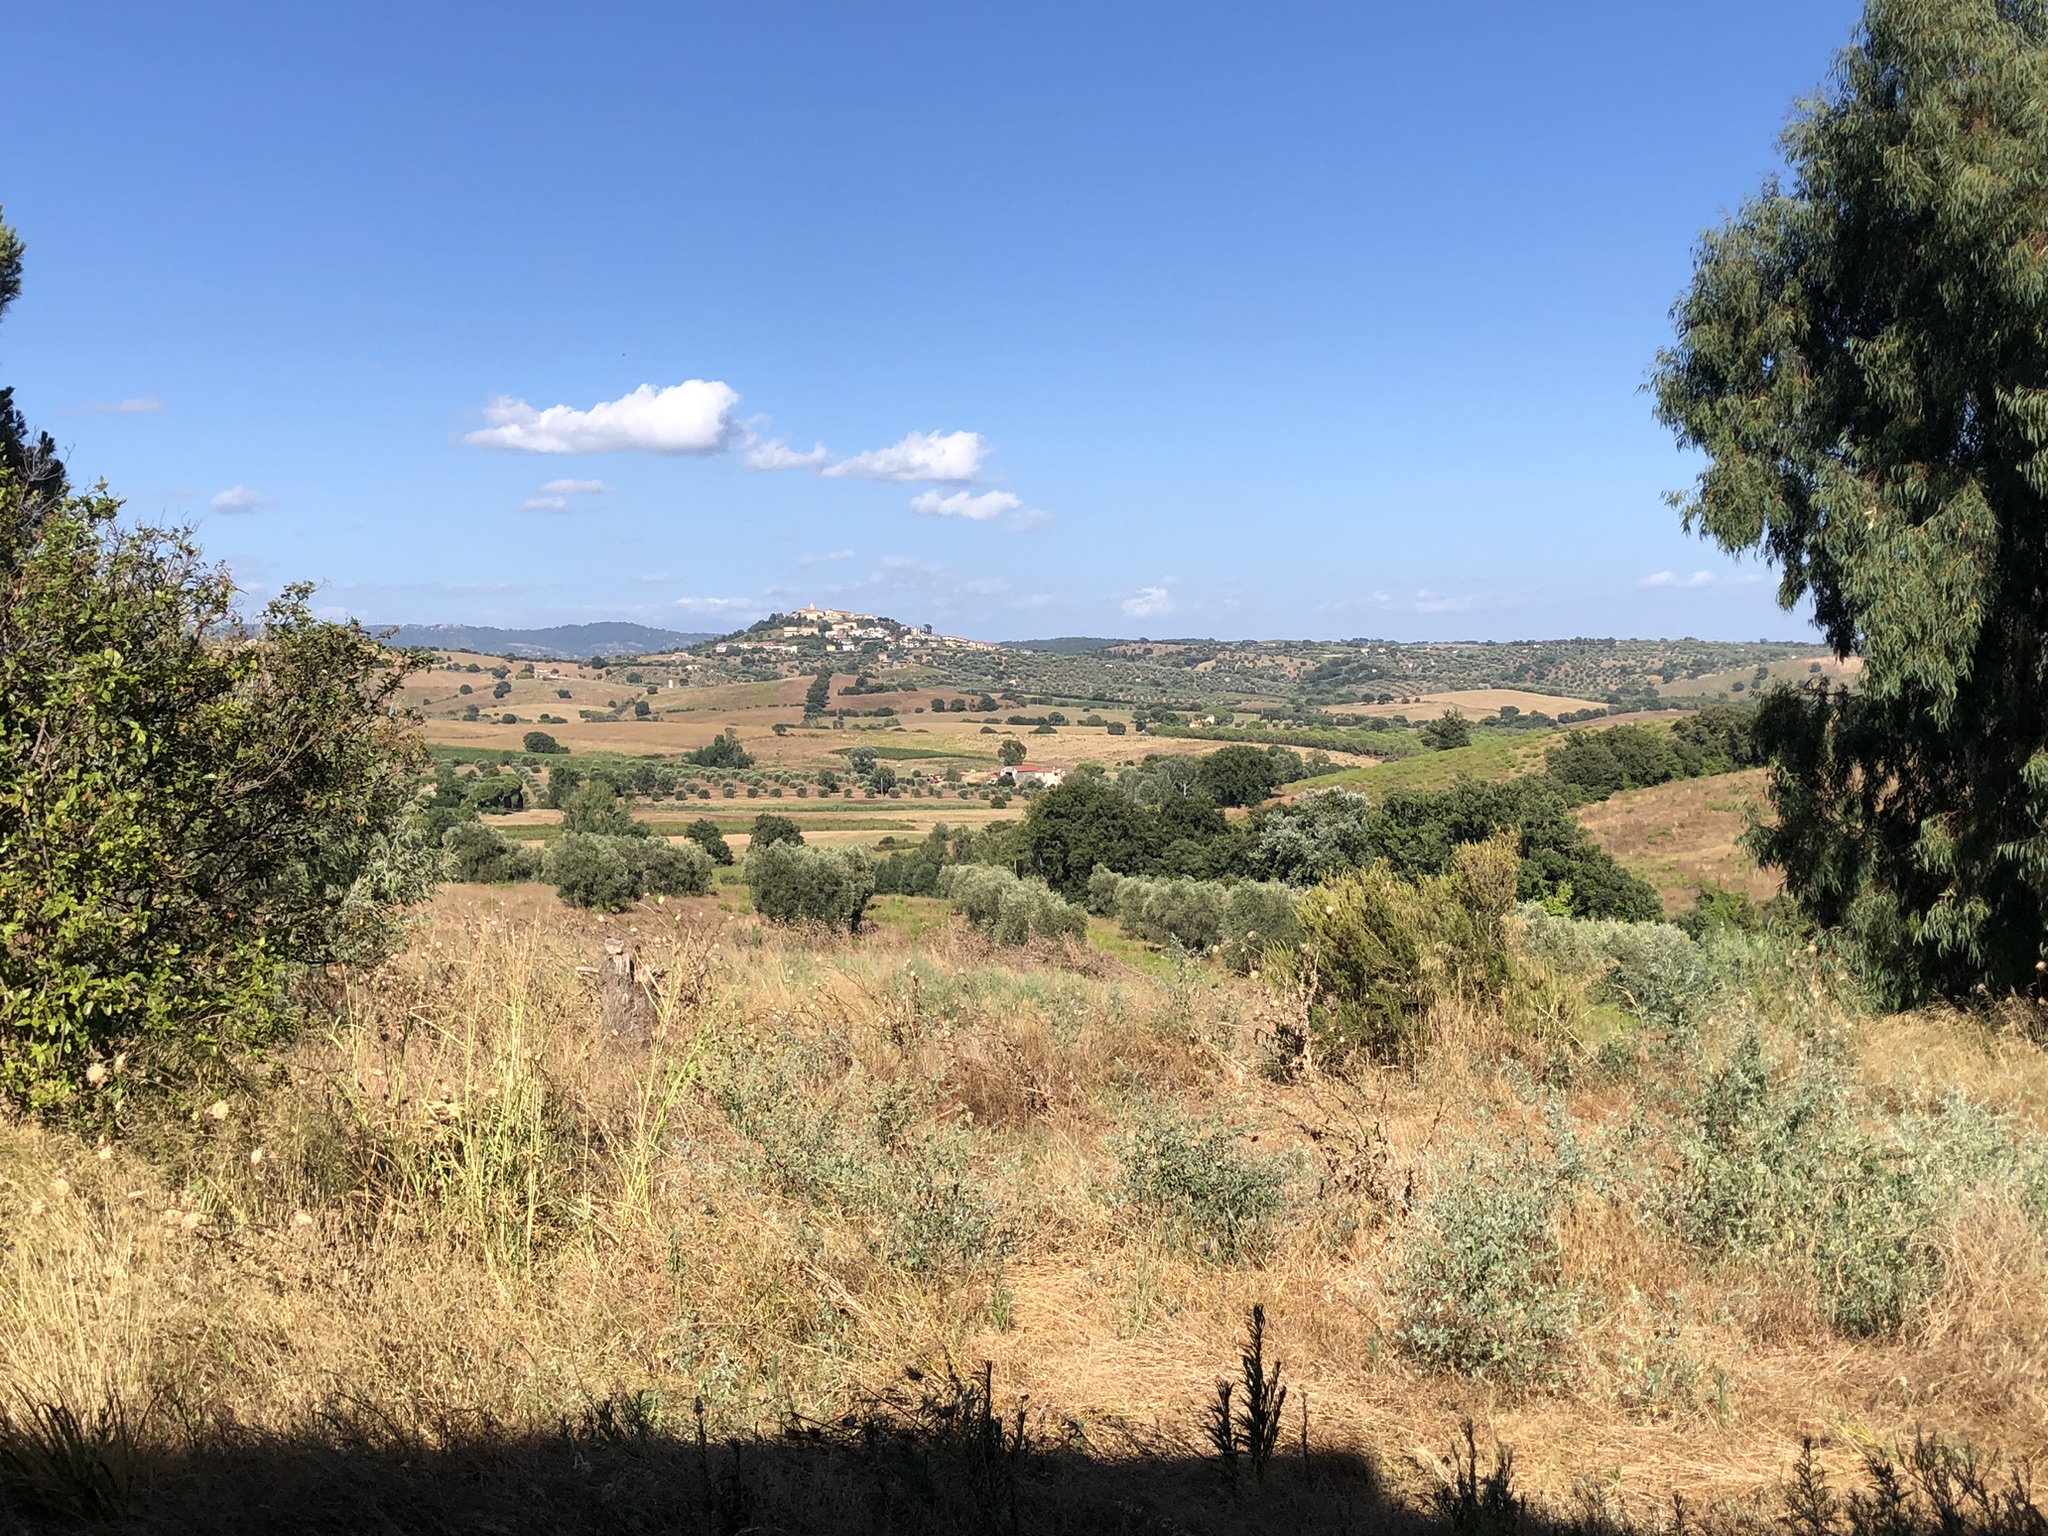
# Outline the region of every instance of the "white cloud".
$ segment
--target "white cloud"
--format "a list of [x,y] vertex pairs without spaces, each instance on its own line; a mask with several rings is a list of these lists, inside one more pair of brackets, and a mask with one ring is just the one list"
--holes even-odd
[[911,513],[922,516],[959,517],[974,521],[987,521],[1023,506],[1021,498],[1005,491],[989,491],[978,495],[964,490],[948,494],[932,491],[921,492],[909,504]]
[[564,454],[630,451],[705,456],[725,451],[737,429],[731,417],[740,395],[723,381],[692,380],[662,389],[645,384],[626,396],[582,411],[562,404],[538,411],[523,400],[506,396],[495,397],[484,410],[489,427],[464,435],[463,441],[476,446],[527,452]]
[[536,495],[520,504],[518,511],[525,513],[539,513],[552,514],[569,512],[573,506],[570,498],[612,493],[616,488],[601,480],[569,479],[556,479],[543,484]]
[[1141,587],[1137,593],[1121,602],[1122,611],[1128,616],[1135,618],[1148,618],[1168,614],[1174,610],[1168,589],[1163,585]]
[[821,555],[806,554],[799,557],[798,563],[800,567],[807,567],[823,562],[839,562],[852,560],[855,556],[855,550],[845,549]]
[[86,414],[112,415],[149,414],[161,412],[164,403],[157,395],[147,395],[114,401],[88,401],[78,408]]
[[271,504],[257,492],[238,483],[211,496],[208,505],[216,511],[227,515],[252,513],[268,508]]
[[1644,578],[1637,584],[1640,588],[1655,589],[1697,589],[1711,587],[1754,584],[1767,579],[1762,573],[1750,572],[1713,573],[1702,569],[1682,576],[1668,570],[1654,573]]
[[822,469],[824,476],[899,482],[933,481],[960,484],[972,479],[991,449],[976,432],[957,431],[949,434],[912,432],[891,447],[862,452]]
[[802,452],[791,449],[778,438],[754,443],[746,452],[744,460],[747,468],[759,471],[773,471],[822,465],[829,456],[823,444],[815,444],[811,450]]

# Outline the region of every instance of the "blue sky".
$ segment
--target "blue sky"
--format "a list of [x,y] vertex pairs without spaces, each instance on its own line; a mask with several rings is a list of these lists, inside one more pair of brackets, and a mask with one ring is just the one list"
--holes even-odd
[[140,516],[184,521],[258,593],[300,577],[322,583],[322,604],[372,620],[541,624],[615,618],[715,630],[815,598],[992,639],[1064,634],[1486,638],[1598,634],[1780,637],[1808,631],[1775,605],[1773,578],[1683,534],[1661,496],[1692,477],[1640,392],[1699,234],[1775,168],[1777,131],[1849,38],[1858,8],[1838,0],[1513,4],[557,5],[151,6],[80,2],[11,12],[8,131],[0,148],[0,205],[29,245],[25,294],[0,330],[0,377],[68,450],[75,478],[106,478]]

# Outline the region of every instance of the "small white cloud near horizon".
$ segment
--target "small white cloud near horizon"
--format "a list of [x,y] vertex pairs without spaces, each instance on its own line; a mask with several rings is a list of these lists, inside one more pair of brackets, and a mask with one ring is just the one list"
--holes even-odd
[[1637,583],[1640,589],[1698,589],[1710,587],[1753,584],[1764,581],[1767,577],[1757,572],[1740,572],[1717,574],[1702,569],[1682,576],[1668,570],[1653,573]]
[[852,560],[855,556],[855,551],[851,548],[830,552],[822,555],[806,554],[799,557],[798,562],[800,567],[808,567],[823,562],[840,562]]
[[987,521],[1023,507],[1022,499],[1006,491],[989,491],[977,495],[965,490],[946,494],[935,491],[925,491],[913,498],[909,504],[911,513],[921,516],[958,517],[973,521]]
[[808,451],[796,451],[778,438],[754,442],[747,450],[744,457],[745,466],[752,470],[768,472],[824,465],[829,455],[823,444],[818,442]]
[[81,413],[99,415],[121,415],[152,414],[160,412],[165,408],[161,397],[153,394],[112,401],[87,401],[77,408]]
[[661,389],[646,383],[619,399],[581,410],[562,404],[539,411],[518,397],[497,396],[484,408],[488,427],[464,435],[462,441],[474,446],[524,452],[562,454],[634,451],[687,456],[710,456],[726,451],[738,430],[731,415],[739,400],[739,393],[723,382],[694,379]]
[[237,484],[217,493],[209,499],[208,505],[216,512],[232,515],[249,514],[265,509],[271,505],[260,493],[242,485]]
[[1140,588],[1135,594],[1121,602],[1121,609],[1125,615],[1135,618],[1149,618],[1170,614],[1173,609],[1170,593],[1164,584]]
[[977,432],[925,433],[913,431],[890,447],[865,451],[825,467],[820,473],[831,478],[855,478],[902,483],[924,481],[959,483],[971,481],[992,449]]

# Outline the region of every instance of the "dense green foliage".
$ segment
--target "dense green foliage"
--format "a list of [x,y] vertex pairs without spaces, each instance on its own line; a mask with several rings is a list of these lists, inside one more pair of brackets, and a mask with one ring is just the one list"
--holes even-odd
[[443,873],[447,879],[462,882],[497,883],[538,879],[542,866],[541,850],[517,843],[472,818],[450,826],[442,837]]
[[749,849],[744,871],[755,909],[770,920],[783,923],[811,922],[856,931],[875,886],[874,864],[865,851],[857,848],[841,850],[778,842]]
[[735,859],[717,823],[707,818],[699,818],[688,825],[684,830],[683,835],[705,851],[717,866],[728,866],[734,864]]
[[1758,744],[1771,760],[1775,823],[1757,837],[1757,852],[1785,872],[1789,894],[1818,922],[1850,930],[1872,971],[1897,996],[2032,986],[2048,946],[2048,333],[2048,11],[2036,0],[1873,0],[1830,94],[1802,110],[1784,139],[1792,186],[1770,185],[1704,241],[1656,380],[1660,417],[1709,459],[1683,514],[1729,551],[1757,551],[1780,568],[1783,603],[1809,602],[1836,655],[1865,660],[1854,692],[1815,682],[1767,696],[1757,722]]
[[739,742],[736,732],[729,729],[705,746],[684,754],[684,761],[694,766],[740,770],[750,769],[755,761]]
[[377,959],[397,942],[395,908],[424,894],[437,858],[411,814],[426,753],[392,707],[407,665],[359,627],[314,620],[305,588],[290,588],[252,624],[239,617],[233,581],[177,533],[119,526],[116,501],[98,494],[31,509],[21,484],[0,478],[0,1094],[37,1106],[65,1102],[97,1060],[147,1040],[163,1051],[216,1049],[267,1036],[287,1019],[282,986],[290,967]]
[[779,842],[802,845],[805,837],[796,821],[786,816],[763,812],[757,815],[750,831],[750,847],[762,847]]
[[1584,729],[1572,732],[1546,754],[1546,772],[1575,803],[1604,799],[1616,793],[1655,785],[1681,778],[1719,774],[1754,765],[1757,759],[1753,732],[1754,712],[1726,706],[1711,706],[1680,720],[1668,734],[1642,725],[1623,725],[1601,730]]
[[676,845],[656,838],[568,832],[548,846],[540,876],[555,888],[560,899],[569,905],[607,911],[622,911],[644,895],[699,895],[710,887],[712,859],[692,841]]
[[1313,1045],[1325,1056],[1341,1057],[1360,1050],[1385,1058],[1409,1054],[1419,1042],[1419,1029],[1433,1007],[1456,998],[1498,998],[1508,980],[1510,961],[1508,919],[1513,910],[1519,861],[1511,833],[1458,847],[1448,872],[1405,881],[1382,862],[1339,876],[1305,894],[1296,908],[1304,940],[1292,964],[1312,996]]
[[1232,745],[1202,757],[1198,771],[1200,784],[1217,806],[1249,806],[1261,804],[1280,783],[1279,767],[1274,757],[1261,748],[1247,745]]
[[1245,872],[1302,886],[1383,860],[1394,875],[1415,879],[1449,871],[1458,848],[1509,831],[1515,833],[1520,860],[1516,894],[1523,901],[1545,900],[1561,904],[1574,915],[1651,921],[1662,913],[1654,889],[1618,865],[1571,817],[1568,797],[1547,776],[1534,775],[1498,783],[1462,783],[1443,791],[1398,791],[1376,801],[1338,789],[1309,793],[1291,807],[1274,809],[1254,824],[1244,857]]

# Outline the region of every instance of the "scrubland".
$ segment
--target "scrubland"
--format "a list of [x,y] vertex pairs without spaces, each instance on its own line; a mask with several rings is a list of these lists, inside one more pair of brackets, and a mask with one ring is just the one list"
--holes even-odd
[[[1318,1061],[1293,992],[1178,954],[1140,970],[1074,942],[1004,949],[904,898],[861,937],[769,929],[700,900],[642,906],[615,923],[530,903],[502,909],[449,890],[399,960],[324,997],[296,1042],[193,1091],[145,1092],[137,1060],[100,1085],[106,1134],[0,1122],[0,1511],[134,1528],[537,1529],[1334,1529],[1441,1518],[1460,1531],[1560,1520],[1586,1529],[1799,1523],[1784,1493],[1804,1440],[1844,1490],[1870,1456],[1930,1432],[2001,1487],[2048,1448],[2047,1064],[2027,1013],[1872,1015],[1826,957],[1788,939],[1520,916],[1510,993],[1438,1004],[1407,1060]],[[1227,1472],[1208,1427],[1257,1303],[1287,1391],[1272,1465]],[[1972,1517],[1981,1529],[2039,1529],[1995,1499]],[[639,992],[619,984],[606,940],[640,960]],[[1476,1448],[1463,1492],[1451,1457],[1470,1421]],[[1513,1448],[1510,1497],[1493,1446]]]

